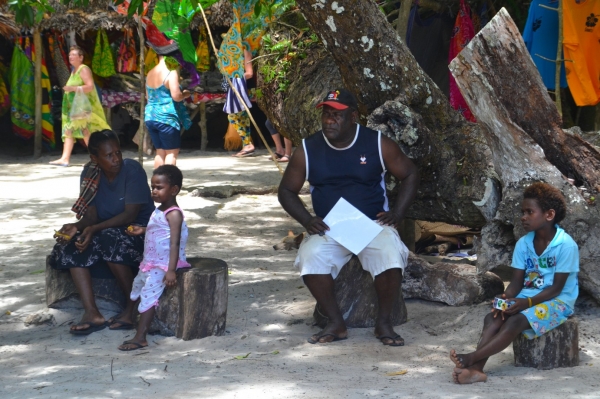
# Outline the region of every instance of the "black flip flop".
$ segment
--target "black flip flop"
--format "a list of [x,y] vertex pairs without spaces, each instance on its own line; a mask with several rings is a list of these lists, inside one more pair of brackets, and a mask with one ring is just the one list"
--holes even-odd
[[131,351],[146,348],[149,346],[147,345],[142,345],[136,342],[130,342],[126,341],[121,345],[134,345],[134,347],[125,349],[123,349],[119,347],[117,348],[121,351]]
[[[377,337],[382,343],[383,345],[388,346],[396,347],[399,346],[404,346],[404,342],[403,338],[399,335],[394,336],[396,337],[387,336],[383,336]],[[391,343],[387,343],[383,342],[384,339],[388,339],[392,341]],[[402,343],[396,343],[395,341],[399,339],[402,339]]]
[[333,337],[333,340],[325,343],[329,343],[339,341],[345,340],[348,338],[346,337],[340,337],[334,334],[330,333],[326,333],[326,334],[319,335],[315,341],[312,336],[307,340],[308,343],[313,344],[321,343],[320,339],[324,337],[331,336]]
[[74,335],[88,335],[94,332],[99,331],[107,327],[105,322],[99,324],[89,322],[85,323],[83,323],[78,325],[87,324],[90,326],[88,328],[84,329],[73,330],[69,330],[70,333]]

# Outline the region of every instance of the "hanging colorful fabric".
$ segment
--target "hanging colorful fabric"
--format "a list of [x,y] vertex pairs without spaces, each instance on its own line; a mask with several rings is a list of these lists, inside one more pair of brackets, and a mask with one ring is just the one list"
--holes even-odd
[[[474,30],[472,21],[470,17],[470,9],[465,0],[461,0],[459,12],[457,16],[450,43],[449,62],[453,60],[471,40],[474,36]],[[449,84],[450,102],[454,109],[458,110],[466,119],[472,122],[476,122],[475,118],[472,114],[461,93],[452,74],[449,71]]]
[[95,74],[101,77],[109,77],[116,74],[114,56],[113,58],[112,50],[108,41],[107,35],[104,30],[99,30],[97,35],[92,63],[92,69]]
[[[41,82],[42,92],[42,137],[44,144],[51,148],[55,148],[55,138],[51,108],[51,84],[48,71],[47,69],[46,58],[43,53],[43,49],[38,50],[42,52]],[[34,59],[36,49],[32,47],[32,59]]]
[[4,115],[10,108],[10,96],[5,82],[3,77],[0,74],[0,116]]
[[178,54],[173,55],[181,65],[190,75],[190,81],[189,88],[193,88],[200,83],[200,77],[195,67],[197,59],[196,52],[191,36],[190,29],[190,22],[199,8],[193,6],[190,0],[159,0],[155,3],[155,7],[152,16],[152,21],[158,30],[177,43],[179,50]]
[[176,42],[183,55],[184,60],[192,63],[196,63],[196,54],[191,37],[190,30],[190,22],[198,9],[192,6],[191,2],[187,0],[157,0],[152,16],[152,21],[160,31]]
[[[11,93],[11,120],[13,124],[13,132],[18,136],[24,139],[28,139],[32,137],[34,133],[35,98],[34,85],[34,72],[32,63],[21,46],[21,41],[19,38],[14,47],[11,65],[10,81]],[[23,46],[29,47],[29,39],[25,38]]]
[[131,29],[125,29],[125,32],[123,40],[120,45],[119,49],[118,60],[118,71],[122,73],[135,72],[137,69],[137,55],[135,43]]
[[63,57],[61,53],[60,43],[51,36],[49,36],[48,39],[52,55],[52,59],[54,64],[60,87],[64,87],[70,76],[69,68],[65,62]]
[[151,48],[149,48],[145,56],[144,64],[145,66],[145,74],[147,75],[150,70],[155,67],[158,63],[158,57],[155,51]]
[[201,72],[205,72],[210,70],[210,59],[207,35],[206,29],[203,25],[199,30],[198,44],[196,48],[197,61],[196,64],[196,69]]

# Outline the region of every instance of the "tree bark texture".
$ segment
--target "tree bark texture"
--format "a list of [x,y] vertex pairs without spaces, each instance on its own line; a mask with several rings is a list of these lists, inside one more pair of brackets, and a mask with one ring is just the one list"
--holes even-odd
[[[356,328],[374,327],[377,319],[378,311],[378,305],[377,294],[374,287],[373,279],[370,273],[363,270],[361,263],[354,255],[349,262],[344,266],[334,282],[335,284],[334,288],[337,302],[347,327]],[[398,300],[393,309],[391,317],[391,322],[393,326],[403,324],[407,321],[407,312],[405,303],[402,294],[402,289],[399,289],[399,295]],[[329,320],[320,311],[318,305],[315,305],[315,309],[313,313],[315,324],[323,329]]]
[[[299,145],[302,139],[321,129],[321,110],[314,107],[333,89],[343,86],[338,69],[333,60],[321,46],[307,51],[308,57],[298,62],[289,73],[290,84],[286,92],[278,92],[278,83],[274,80],[267,84],[261,74],[257,73],[257,86],[261,88],[263,95],[257,99],[258,104],[280,134],[291,139],[295,145]],[[262,65],[265,65],[266,59],[258,59],[259,72]]]
[[[405,153],[418,165],[421,175],[421,182],[416,201],[407,212],[408,218],[442,221],[476,227],[480,227],[487,223],[475,201],[493,209],[495,197],[485,195],[489,187],[496,186],[490,151],[478,125],[469,123],[453,110],[444,95],[418,65],[409,50],[373,2],[366,0],[352,1],[300,0],[297,4],[313,30],[318,34],[339,69],[344,86],[356,95],[364,124],[366,115],[373,112],[367,125],[381,131],[399,143]],[[301,136],[295,132],[307,125],[316,131],[320,129],[319,113],[311,111],[327,91],[336,87],[321,87],[322,81],[306,80],[299,83],[304,91],[313,93],[301,95],[291,87],[282,95],[283,99],[271,102],[264,109],[275,108],[280,103],[290,107],[310,107],[313,123],[307,124],[302,118],[285,116],[283,120],[273,119],[274,123],[284,135],[290,135],[295,143],[299,145],[299,139],[313,132],[303,131]],[[395,197],[399,185],[392,178],[387,182],[391,200]]]
[[[478,273],[475,266],[464,264],[438,263],[434,265],[411,253],[402,278],[402,283],[398,301],[392,315],[392,325],[398,325],[406,322],[407,312],[404,299],[412,298],[444,303],[451,306],[463,306],[481,302],[503,292],[504,288],[503,281],[496,275],[490,272]],[[358,258],[352,257],[335,280],[335,289],[336,299],[348,327],[374,327],[377,318],[378,306],[377,296],[371,275],[363,270]],[[328,321],[321,313],[316,305],[313,316],[317,325],[324,327]]]
[[[49,308],[63,309],[66,308],[81,308],[81,305],[76,287],[68,270],[56,270],[51,267],[49,261],[49,255],[46,260],[46,269],[45,278],[46,288],[46,303]],[[118,313],[123,309],[126,303],[126,299],[125,295],[118,286],[115,278],[92,278],[92,286],[96,303],[101,310]]]
[[402,288],[403,295],[405,299],[413,298],[444,303],[453,306],[462,306],[475,304],[494,297],[504,291],[504,283],[498,276],[491,272],[477,273],[476,267],[468,264],[442,263],[431,264],[411,253],[404,274]]
[[[345,86],[357,96],[362,116],[369,114],[368,126],[381,131],[396,141],[419,168],[421,181],[416,200],[407,212],[409,218],[448,222],[473,227],[483,227],[482,251],[479,255],[478,268],[481,273],[501,265],[509,265],[514,244],[523,233],[520,222],[520,207],[523,189],[533,181],[545,181],[562,190],[568,203],[569,214],[561,224],[580,246],[580,285],[596,298],[600,298],[600,217],[596,208],[587,204],[577,189],[566,181],[563,174],[569,174],[594,189],[597,184],[597,149],[573,135],[559,131],[560,119],[553,104],[546,95],[536,71],[531,69],[532,62],[514,28],[505,28],[509,16],[503,11],[479,33],[450,67],[470,107],[480,124],[469,123],[453,110],[441,92],[419,67],[407,48],[374,3],[368,0],[299,0],[297,4],[313,30],[321,39],[338,67]],[[283,132],[296,132],[303,123],[300,118],[287,116],[284,120],[272,120]],[[313,101],[308,93],[300,97],[291,91],[281,94],[283,103],[302,104]],[[399,185],[391,178],[387,183],[390,202],[394,200]],[[300,135],[292,136],[297,145]],[[314,82],[303,82],[304,87]]]
[[477,39],[463,51],[451,65],[451,70],[454,75],[468,73],[468,79],[462,79],[461,90],[469,105],[474,104],[480,108],[480,112],[487,112],[481,109],[487,103],[480,99],[481,91],[475,90],[470,80],[475,79],[487,82],[486,98],[492,100],[496,110],[503,110],[507,118],[524,131],[542,148],[544,157],[566,176],[572,177],[581,183],[585,183],[596,190],[600,189],[600,154],[596,148],[577,135],[567,133],[561,129],[562,121],[555,104],[551,99],[533,62],[517,27],[505,9],[501,9],[487,26],[477,35]]
[[537,338],[529,340],[521,334],[513,341],[513,347],[515,366],[520,367],[533,367],[542,370],[547,370],[560,367],[574,367],[579,365],[578,323],[576,318],[570,318],[563,324]]
[[220,259],[210,258],[189,258],[188,262],[193,266],[190,268],[177,270],[177,287],[166,289],[160,299],[160,303],[156,310],[156,316],[151,330],[158,329],[163,336],[175,336],[184,340],[196,339],[214,335],[221,335],[225,332],[228,297],[228,268],[226,263]]
[[[526,51],[516,50],[524,46],[513,21],[505,10],[501,10],[478,34],[449,66],[471,110],[481,125],[485,126],[485,139],[491,147],[494,167],[501,183],[501,201],[494,216],[482,230],[482,245],[478,260],[478,268],[483,271],[502,265],[508,265],[515,241],[525,233],[520,224],[522,194],[525,187],[534,181],[544,181],[560,189],[564,194],[568,207],[567,217],[560,224],[578,243],[580,251],[579,285],[596,298],[600,298],[600,214],[597,207],[588,204],[573,185],[569,184],[559,169],[549,162],[544,151],[532,137],[540,135],[548,136],[539,139],[559,155],[566,140],[575,146],[568,133],[560,136],[549,131],[552,126],[542,120],[554,105],[546,98],[531,97],[527,101],[515,100],[528,97],[530,91],[545,94],[539,88],[541,82]],[[525,119],[540,120],[539,125],[547,127],[545,133],[534,127],[535,123],[525,121]],[[561,154],[565,164],[575,157],[568,150]],[[595,156],[589,155],[590,165],[594,164]],[[525,130],[514,120],[516,119],[530,130]],[[556,123],[556,109],[550,114]],[[537,112],[538,105],[547,111]],[[501,80],[495,78],[498,74],[505,77]],[[585,142],[584,148],[593,147]],[[509,87],[503,82],[511,82]]]

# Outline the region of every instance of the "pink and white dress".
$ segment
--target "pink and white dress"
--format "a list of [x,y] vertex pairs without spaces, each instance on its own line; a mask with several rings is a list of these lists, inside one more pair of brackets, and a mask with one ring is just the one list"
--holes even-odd
[[[130,297],[134,301],[141,297],[138,309],[141,314],[154,306],[158,306],[158,301],[164,290],[165,284],[163,280],[168,270],[170,249],[170,228],[166,216],[170,212],[176,210],[183,214],[182,210],[178,207],[172,207],[162,212],[157,207],[151,216],[145,233],[144,254],[143,260],[140,265],[140,271],[134,280]],[[188,228],[184,219],[182,222],[179,253],[177,265],[176,269],[191,267],[191,265],[186,261],[185,248],[188,238]]]

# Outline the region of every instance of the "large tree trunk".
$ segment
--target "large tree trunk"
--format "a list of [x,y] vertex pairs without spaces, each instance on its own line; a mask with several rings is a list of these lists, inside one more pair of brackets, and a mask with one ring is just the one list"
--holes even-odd
[[[459,86],[471,109],[478,108],[478,113],[483,113],[488,121],[486,125],[491,128],[499,126],[491,121],[495,116],[490,114],[501,109],[506,118],[532,138],[543,150],[543,156],[565,175],[573,178],[579,183],[585,183],[596,190],[600,188],[600,154],[596,148],[577,135],[567,133],[561,129],[562,121],[555,104],[551,99],[518,29],[505,9],[501,9],[490,23],[478,34],[476,39],[451,63],[451,69],[456,79],[462,80]],[[510,161],[502,163],[510,166]]]
[[[407,48],[373,2],[369,0],[298,0],[297,4],[313,30],[318,34],[338,67],[345,86],[357,96],[363,117],[370,113],[367,124],[393,138],[420,168],[421,183],[416,200],[407,213],[408,217],[462,224],[473,227],[484,226],[483,252],[478,263],[480,271],[509,263],[514,243],[523,233],[520,224],[519,209],[523,188],[533,180],[542,180],[562,189],[569,203],[569,215],[563,224],[580,246],[581,264],[580,285],[600,299],[600,275],[597,264],[600,257],[600,216],[594,207],[590,207],[575,187],[567,183],[564,173],[595,189],[599,181],[599,156],[595,148],[579,138],[561,131],[558,114],[547,96],[535,69],[523,73],[522,66],[532,64],[516,28],[508,31],[501,46],[496,29],[505,24],[497,19],[488,25],[456,59],[455,76],[473,113],[481,123],[468,123],[451,108],[447,99],[417,64]],[[316,100],[307,95],[300,97],[292,93],[283,93],[283,102],[299,107]],[[297,131],[300,123],[288,118],[280,126],[282,133]],[[392,199],[397,191],[393,180],[388,185]],[[482,40],[478,52],[474,50],[478,40]]]
[[[482,251],[478,260],[478,267],[481,272],[503,264],[510,264],[510,254],[516,238],[524,234],[520,221],[521,214],[520,205],[523,189],[533,181],[544,181],[562,190],[568,204],[568,215],[560,224],[578,243],[580,250],[580,285],[595,297],[600,299],[600,245],[600,213],[597,207],[588,205],[577,189],[569,183],[559,169],[563,168],[577,174],[586,183],[594,187],[597,183],[595,175],[598,171],[593,167],[598,161],[598,152],[588,143],[559,129],[556,125],[558,120],[556,109],[546,93],[540,78],[516,26],[506,11],[502,9],[459,55],[451,64],[451,70],[471,110],[481,124],[486,126],[486,139],[492,149],[494,167],[502,183],[502,200],[493,219],[483,229]],[[550,159],[556,159],[556,166],[550,163]]]
[[[452,109],[448,101],[440,90],[418,65],[408,49],[374,3],[368,0],[331,2],[320,0],[315,4],[306,0],[299,0],[297,4],[313,30],[318,34],[340,70],[344,86],[356,94],[363,119],[374,110],[368,125],[381,131],[398,142],[406,154],[418,164],[422,176],[417,199],[408,212],[408,218],[442,221],[477,227],[484,226],[486,218],[479,208],[490,209],[486,212],[492,214],[497,204],[497,197],[490,195],[497,186],[489,149],[482,135],[480,126],[468,122]],[[282,107],[313,108],[326,92],[336,87],[323,87],[320,80],[312,95],[298,95],[297,91],[282,94],[283,99],[270,104],[273,108]],[[299,118],[273,121],[284,135],[303,129],[305,123]],[[391,200],[395,197],[398,186],[393,179],[387,182]],[[307,80],[296,83],[307,92]],[[269,115],[269,106],[263,106]]]

